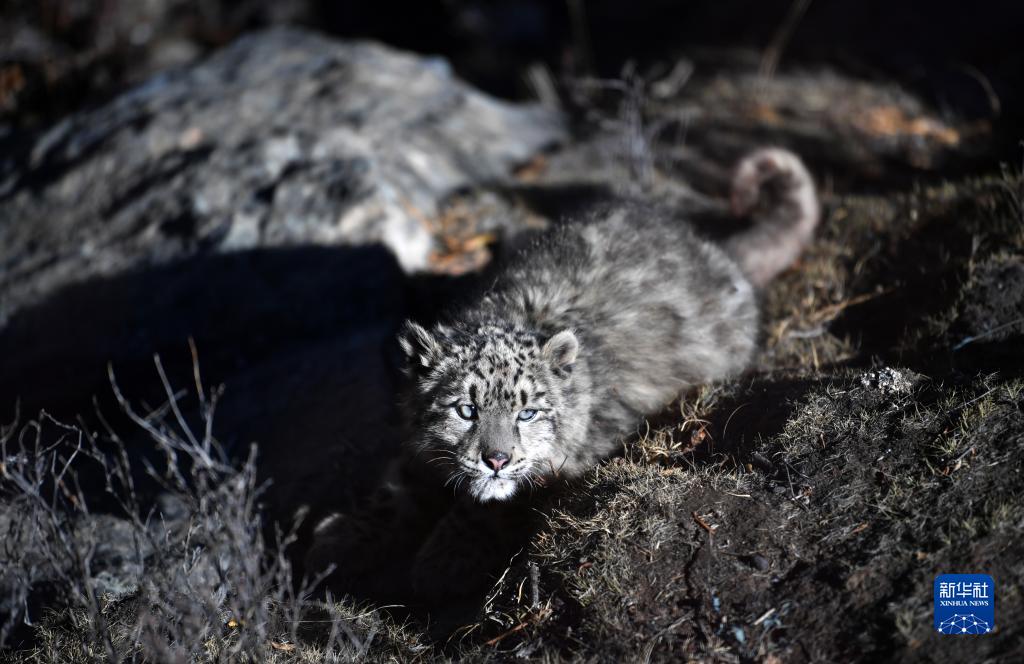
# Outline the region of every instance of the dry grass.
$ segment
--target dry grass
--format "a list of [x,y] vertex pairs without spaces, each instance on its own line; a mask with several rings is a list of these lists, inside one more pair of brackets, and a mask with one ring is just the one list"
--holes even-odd
[[[33,626],[34,640],[16,655],[28,661],[90,662],[95,661],[346,661],[378,657],[410,659],[427,649],[416,637],[375,609],[308,599],[317,580],[294,579],[286,549],[294,540],[293,533],[270,528],[262,522],[254,446],[246,459],[229,460],[211,431],[219,390],[205,391],[196,364],[193,394],[171,389],[158,357],[155,366],[165,388],[166,402],[156,409],[140,411],[122,395],[111,375],[113,388],[125,416],[136,425],[154,454],[140,454],[138,438],[127,439],[110,427],[101,435],[57,421],[44,413],[23,426],[6,426],[0,437],[0,510],[4,544],[1,553],[6,606],[10,606],[0,636],[9,641],[20,624]],[[31,601],[41,585],[49,590],[49,608],[40,613]],[[146,481],[158,487],[158,498],[151,502],[136,487]],[[190,398],[200,416],[198,427],[189,423],[184,407]]]
[[[819,239],[794,270],[784,275],[766,295],[766,348],[756,377],[687,394],[675,410],[652,419],[620,457],[604,465],[551,509],[545,528],[532,541],[526,558],[509,568],[492,592],[477,622],[463,630],[460,645],[479,657],[531,656],[543,660],[605,658],[708,661],[764,661],[849,660],[902,653],[912,661],[935,651],[930,604],[932,575],[938,571],[987,570],[1001,577],[1000,634],[982,644],[944,644],[952,658],[982,656],[997,661],[1024,645],[1024,633],[1014,621],[1024,613],[1024,599],[1016,588],[1024,579],[1019,529],[1024,522],[1024,500],[1017,469],[1024,464],[1024,422],[1020,359],[986,369],[985,343],[1007,339],[1004,327],[978,340],[978,355],[964,360],[953,349],[962,337],[965,306],[980,299],[978,284],[991,275],[984,266],[1012,264],[1022,254],[1015,203],[997,177],[917,189],[904,195],[832,197]],[[880,360],[894,363],[910,388],[890,389],[864,376]]]
[[[11,656],[38,661],[410,661],[445,658],[495,662],[523,656],[539,661],[841,661],[882,656],[926,659],[934,651],[929,586],[935,571],[987,571],[1000,578],[1000,632],[984,641],[943,644],[950,658],[987,657],[996,661],[1024,648],[1023,490],[1019,475],[1024,463],[1024,369],[987,346],[1021,339],[1016,327],[982,330],[961,354],[965,307],[977,300],[989,266],[1011,265],[1024,254],[1023,179],[1011,172],[1001,177],[932,185],[884,196],[827,194],[821,234],[799,263],[765,293],[765,346],[754,376],[694,391],[629,441],[624,455],[596,468],[581,482],[542,506],[545,524],[487,595],[476,618],[446,639],[432,640],[425,624],[399,624],[382,609],[308,596],[315,581],[294,578],[286,550],[292,536],[262,525],[254,458],[228,460],[211,432],[217,393],[207,393],[198,377],[188,393],[166,386],[165,404],[143,410],[118,393],[122,410],[138,429],[129,440],[110,427],[100,435],[46,417],[2,430],[0,579],[12,611],[1,636],[9,638],[26,618],[32,619],[31,645]],[[658,152],[657,136],[679,108],[648,103],[635,81],[619,87],[612,147],[627,189],[665,194],[676,152]],[[492,229],[481,227],[483,200],[452,201],[434,228],[447,240],[436,258],[440,271],[461,272],[487,262]],[[862,380],[865,370],[884,363],[914,378],[912,389],[894,394]],[[771,85],[759,117],[772,128],[787,111],[788,89],[783,81]],[[117,533],[129,564],[99,570],[94,563],[106,555],[99,533]],[[30,600],[42,585],[51,588],[48,613],[40,614]],[[160,487],[160,502],[135,490],[142,476]],[[718,102],[745,92],[704,87]],[[96,477],[107,498],[104,509],[94,508]],[[138,439],[155,455],[138,454]]]

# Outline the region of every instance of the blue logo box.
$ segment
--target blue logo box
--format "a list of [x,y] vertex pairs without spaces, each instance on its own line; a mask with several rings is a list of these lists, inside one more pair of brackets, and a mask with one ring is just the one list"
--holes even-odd
[[938,633],[951,635],[982,635],[992,632],[995,627],[995,586],[992,576],[984,574],[943,574],[935,577],[933,589],[934,615],[934,628]]

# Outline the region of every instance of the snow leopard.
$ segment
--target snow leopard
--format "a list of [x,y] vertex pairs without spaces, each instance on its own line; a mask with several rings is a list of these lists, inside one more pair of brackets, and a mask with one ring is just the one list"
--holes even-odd
[[756,348],[758,332],[757,290],[796,258],[818,221],[818,205],[810,175],[795,154],[778,149],[758,151],[742,161],[735,174],[732,201],[737,213],[754,213],[751,230],[720,245],[701,239],[690,226],[653,207],[634,203],[603,207],[577,223],[561,224],[520,252],[478,300],[428,329],[410,321],[400,340],[414,387],[407,406],[413,422],[411,443],[417,453],[445,468],[453,482],[481,502],[508,499],[523,487],[549,481],[554,476],[574,478],[611,453],[645,416],[656,412],[687,388],[731,377],[746,369]]
[[[752,221],[747,229],[721,242],[710,241],[670,213],[648,204],[629,202],[604,205],[583,218],[556,225],[536,238],[503,267],[481,295],[428,328],[408,321],[399,337],[410,388],[403,407],[409,423],[407,467],[416,467],[417,482],[463,495],[459,510],[474,514],[484,530],[497,506],[515,500],[525,489],[579,476],[616,451],[646,416],[656,413],[688,388],[736,376],[749,366],[758,344],[758,291],[795,261],[812,236],[820,215],[814,182],[800,158],[781,148],[764,148],[742,159],[733,173],[731,202],[734,213]],[[445,518],[441,508],[428,515],[432,503],[406,481],[390,481],[384,495],[417,504],[393,530],[404,538],[398,548],[421,546],[416,565],[431,565],[426,549],[438,549],[443,529],[465,529],[466,518]],[[346,538],[341,523],[352,523],[337,515],[318,526],[312,564],[322,567]]]

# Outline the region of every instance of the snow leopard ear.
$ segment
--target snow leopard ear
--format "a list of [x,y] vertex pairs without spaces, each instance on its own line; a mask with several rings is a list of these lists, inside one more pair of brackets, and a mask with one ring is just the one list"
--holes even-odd
[[411,321],[407,321],[403,330],[398,337],[399,344],[406,358],[409,369],[415,373],[419,373],[431,367],[440,358],[441,352],[440,345],[431,333],[423,327]]
[[542,354],[556,372],[567,374],[571,373],[579,348],[579,342],[572,330],[563,330],[550,338],[544,345],[542,349]]

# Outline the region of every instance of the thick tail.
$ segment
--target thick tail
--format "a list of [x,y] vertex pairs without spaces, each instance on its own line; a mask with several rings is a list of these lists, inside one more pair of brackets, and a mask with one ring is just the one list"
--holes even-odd
[[755,286],[762,287],[778,274],[794,263],[812,236],[820,216],[819,204],[813,180],[803,163],[795,154],[781,148],[766,148],[755,151],[741,160],[736,169],[732,184],[732,209],[739,216],[749,216],[753,222],[751,228],[728,239],[724,246]]

